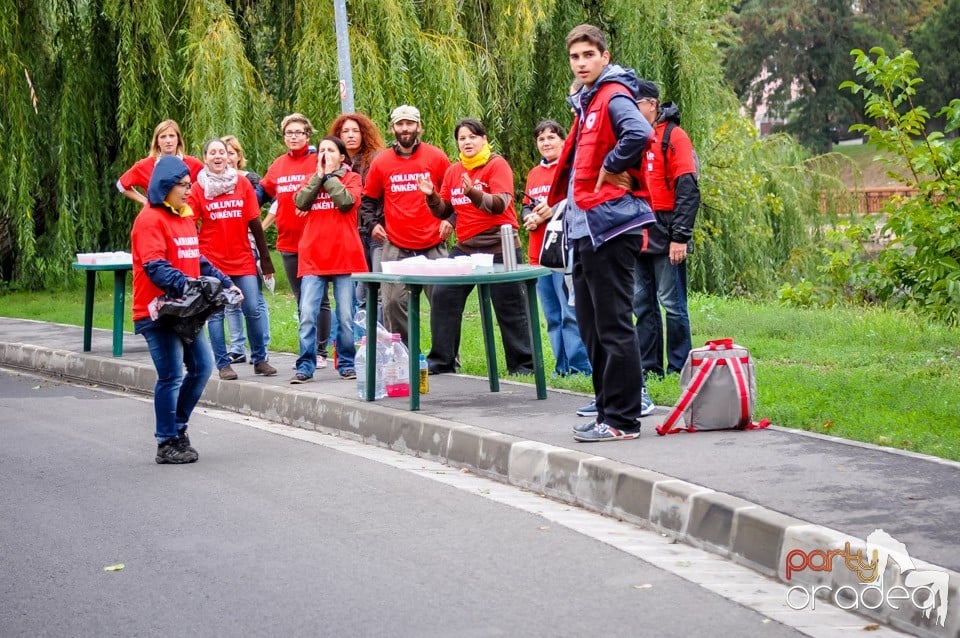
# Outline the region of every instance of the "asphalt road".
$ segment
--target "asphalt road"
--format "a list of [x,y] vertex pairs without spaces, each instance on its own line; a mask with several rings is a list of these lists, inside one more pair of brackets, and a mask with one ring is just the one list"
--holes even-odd
[[[0,634],[4,636],[574,636],[793,636],[798,632],[610,546],[528,513],[399,469],[325,447],[208,416],[196,415],[189,431],[201,461],[189,466],[156,466],[151,402],[0,371]],[[104,567],[121,563],[122,571],[104,571]]]

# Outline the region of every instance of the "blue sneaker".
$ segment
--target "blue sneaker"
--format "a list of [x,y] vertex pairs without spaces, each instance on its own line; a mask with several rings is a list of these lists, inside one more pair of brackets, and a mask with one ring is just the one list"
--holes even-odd
[[648,416],[653,413],[656,408],[656,406],[650,397],[646,388],[643,386],[641,396],[641,416]]
[[582,422],[575,424],[572,428],[574,434],[583,433],[591,429],[596,425],[596,420],[592,421],[588,421]]
[[589,430],[574,435],[574,439],[579,442],[592,442],[622,440],[629,440],[639,438],[640,434],[639,427],[632,430],[623,430],[610,426],[605,423],[595,423]]
[[594,399],[587,405],[578,409],[576,412],[576,415],[582,417],[594,418],[595,420],[598,416],[598,410],[596,404],[596,400]]

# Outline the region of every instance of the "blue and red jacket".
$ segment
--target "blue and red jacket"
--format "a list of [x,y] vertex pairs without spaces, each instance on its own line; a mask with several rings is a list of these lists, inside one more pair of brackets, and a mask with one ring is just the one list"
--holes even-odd
[[[589,233],[595,247],[615,236],[637,230],[655,222],[648,200],[645,177],[640,165],[643,152],[652,136],[652,128],[639,112],[634,101],[639,81],[633,71],[610,64],[590,89],[583,90],[567,99],[576,112],[572,128],[574,133],[567,137],[551,187],[548,203],[552,206],[567,197],[573,170],[573,198],[578,207],[585,212]],[[634,178],[635,190],[628,190],[606,182],[595,192],[595,187],[601,166],[609,173],[627,172]],[[618,117],[611,117],[611,102],[615,100]]]

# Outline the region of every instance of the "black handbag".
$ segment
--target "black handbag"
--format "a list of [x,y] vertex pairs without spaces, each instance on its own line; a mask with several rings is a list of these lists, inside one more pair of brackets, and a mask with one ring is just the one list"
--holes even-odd
[[223,309],[226,305],[236,301],[236,292],[223,290],[220,280],[206,275],[196,279],[189,279],[186,283],[182,296],[177,299],[164,295],[158,302],[158,323],[172,329],[187,344],[191,344],[196,338],[209,316]]
[[569,252],[564,227],[564,214],[566,203],[566,198],[555,206],[553,215],[547,223],[539,258],[540,265],[564,273],[567,269]]

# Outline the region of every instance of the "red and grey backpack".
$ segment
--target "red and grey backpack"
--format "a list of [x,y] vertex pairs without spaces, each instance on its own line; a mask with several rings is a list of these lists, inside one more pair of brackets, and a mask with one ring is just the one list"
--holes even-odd
[[681,372],[680,382],[682,389],[681,395],[664,422],[656,428],[658,434],[663,435],[683,431],[699,431],[733,429],[761,429],[769,426],[769,420],[753,421],[756,393],[755,368],[747,348],[737,345],[730,338],[710,341],[703,347],[691,350]]

